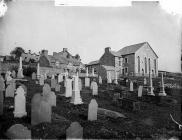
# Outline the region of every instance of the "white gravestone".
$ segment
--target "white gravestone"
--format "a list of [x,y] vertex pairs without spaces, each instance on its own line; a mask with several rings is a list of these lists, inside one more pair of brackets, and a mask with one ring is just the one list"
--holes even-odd
[[7,77],[11,75],[11,72],[9,71],[7,71],[5,75],[5,79],[7,82]]
[[19,64],[20,62],[17,75],[17,78],[24,78],[23,74],[22,61],[22,57],[20,57]]
[[13,97],[14,99],[15,87],[16,86],[14,82],[11,82],[9,86],[8,84],[8,87],[6,89],[5,97]]
[[82,139],[83,135],[83,127],[77,122],[73,122],[73,124],[72,122],[70,126],[66,131],[66,139]]
[[49,97],[49,102],[51,106],[55,106],[56,108],[56,97],[55,93],[51,91]]
[[149,78],[150,82],[148,95],[155,96],[154,92],[152,91],[154,90],[153,85],[152,78],[151,74],[149,74]]
[[75,104],[73,105],[82,104],[83,103],[81,98],[80,93],[78,82],[78,76],[73,76],[74,81],[73,84],[73,91],[71,101],[71,103]]
[[3,115],[3,107],[4,97],[3,93],[5,89],[5,85],[4,80],[0,75],[0,116]]
[[61,86],[58,84],[56,84],[55,90],[56,92],[60,92],[60,90]]
[[82,81],[79,77],[79,89],[81,92],[82,88]]
[[103,77],[99,76],[99,84],[102,84],[102,78]]
[[31,101],[31,125],[35,125],[39,124],[40,120],[39,115],[40,117],[39,113],[40,103],[42,99],[42,98],[41,94],[38,93],[34,95]]
[[92,95],[98,95],[98,86],[96,82],[94,81],[92,81],[91,86],[92,91]]
[[36,75],[38,80],[40,77],[40,64],[38,62],[37,67],[37,74]]
[[133,91],[133,83],[134,82],[130,81],[130,91]]
[[65,97],[71,97],[72,95],[72,79],[66,78],[65,83]]
[[109,72],[107,72],[107,83],[110,83],[108,84],[112,83],[111,77],[111,73]]
[[115,69],[115,78],[114,83],[117,84],[118,84],[118,82],[117,71]]
[[92,99],[89,105],[88,114],[88,119],[89,121],[93,121],[97,120],[97,115],[98,105],[95,99]]
[[138,91],[138,97],[142,97],[143,86],[139,86]]
[[44,77],[45,76],[41,75],[39,81],[40,86],[41,85],[44,85]]
[[148,79],[144,78],[144,85],[147,85],[147,80]]
[[52,75],[51,79],[55,79],[55,75]]
[[58,83],[63,82],[63,76],[64,75],[60,74],[58,76]]
[[24,89],[20,86],[19,86],[16,91],[17,96],[16,94],[15,99],[15,104],[14,117],[16,117],[20,118],[27,115],[26,108],[26,102]]
[[92,70],[92,76],[95,76],[94,69],[93,67]]
[[27,94],[27,87],[23,84],[21,84],[21,86],[24,90],[26,96]]
[[85,87],[90,87],[90,78],[86,77],[85,78]]
[[51,79],[51,88],[54,88],[55,90],[56,84],[56,80],[55,79]]
[[162,72],[161,74],[161,85],[160,89],[159,96],[166,96],[164,85],[163,74]]

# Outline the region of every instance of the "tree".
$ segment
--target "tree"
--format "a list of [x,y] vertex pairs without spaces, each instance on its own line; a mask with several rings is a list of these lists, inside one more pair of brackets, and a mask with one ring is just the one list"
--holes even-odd
[[13,56],[14,56],[15,60],[19,60],[19,59],[23,52],[24,54],[25,52],[25,50],[24,49],[20,47],[17,47],[9,53]]

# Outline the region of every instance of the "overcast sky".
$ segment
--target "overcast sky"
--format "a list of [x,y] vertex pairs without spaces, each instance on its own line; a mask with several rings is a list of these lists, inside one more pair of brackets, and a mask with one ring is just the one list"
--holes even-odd
[[63,48],[68,48],[68,51],[74,55],[78,53],[81,57],[83,63],[88,63],[91,61],[99,59],[104,52],[104,47],[111,47],[112,50],[117,51],[126,46],[147,41],[155,51],[159,57],[159,69],[162,70],[177,72],[181,71],[181,60],[180,62],[181,51],[180,40],[181,42],[180,33],[181,31],[180,26],[179,17],[167,13],[155,4],[148,5],[144,4],[137,4],[131,7],[114,7],[110,8],[106,7],[105,8],[95,7],[55,7],[53,1],[26,1],[22,0],[22,1],[17,0],[16,2],[8,2],[8,10],[4,17],[0,19],[0,54],[3,55],[9,54],[10,51],[17,46],[21,46],[28,51],[29,49],[36,53],[46,48],[50,53],[62,51]]

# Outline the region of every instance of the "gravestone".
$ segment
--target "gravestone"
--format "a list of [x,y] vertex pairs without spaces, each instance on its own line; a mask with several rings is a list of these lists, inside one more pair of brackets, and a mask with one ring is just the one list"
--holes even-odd
[[15,124],[9,128],[6,133],[6,136],[10,139],[31,139],[31,130],[27,130],[29,129],[21,124]]
[[77,122],[73,122],[73,124],[72,122],[70,126],[66,131],[66,138],[69,139],[82,139],[83,135],[83,129],[81,125]]
[[144,78],[144,85],[147,85],[147,80],[148,79]]
[[0,75],[0,116],[3,115],[3,109],[4,97],[3,93],[5,89],[5,85],[4,80]]
[[80,93],[78,82],[78,76],[73,76],[74,81],[73,82],[73,91],[71,101],[71,103],[75,104],[73,105],[82,104],[83,103],[81,98]]
[[133,83],[134,82],[130,81],[130,91],[133,91]]
[[88,66],[86,69],[86,77],[90,76],[89,75],[88,70]]
[[56,97],[55,93],[51,91],[48,96],[44,96],[43,99],[50,104],[51,107],[54,106],[56,107]]
[[163,73],[161,73],[161,85],[160,89],[159,96],[166,96],[164,85]]
[[46,101],[45,100],[41,100],[40,103],[40,107],[38,108],[39,110],[38,109],[39,113],[38,112],[39,115],[39,123],[46,122],[50,122],[51,123],[52,108],[50,104]]
[[95,76],[94,69],[93,67],[92,70],[92,76]]
[[44,73],[44,80],[48,79],[47,78],[47,73]]
[[91,86],[92,91],[92,95],[98,95],[98,86],[96,82],[94,81],[92,81]]
[[55,75],[53,74],[51,78],[51,79],[55,79]]
[[97,115],[98,105],[95,99],[92,99],[89,105],[88,114],[88,119],[89,121],[93,121],[97,120]]
[[60,92],[60,90],[61,86],[58,84],[56,84],[55,90],[56,92]]
[[16,78],[16,73],[13,69],[12,74],[12,78]]
[[72,79],[66,78],[65,83],[65,97],[71,97],[72,95]]
[[44,77],[45,76],[41,75],[39,81],[40,86],[41,85],[44,85]]
[[138,91],[138,97],[142,97],[143,86],[139,86]]
[[27,94],[27,87],[23,84],[21,84],[21,86],[24,90],[26,96]]
[[42,95],[44,96],[48,96],[51,91],[51,89],[49,85],[49,84],[46,83],[45,85],[44,83]]
[[7,85],[10,84],[13,79],[10,75],[7,75],[6,79],[6,83]]
[[56,80],[55,79],[51,79],[51,88],[54,88],[55,90],[56,84]]
[[90,87],[90,78],[86,77],[85,78],[85,87]]
[[79,77],[79,89],[81,92],[82,88],[82,81]]
[[27,115],[26,108],[26,102],[24,89],[20,86],[19,86],[16,91],[17,96],[16,94],[15,99],[15,104],[14,117],[16,117],[20,118]]
[[17,74],[17,78],[24,78],[23,74],[22,61],[22,57],[20,57],[19,64],[18,73]]
[[42,99],[42,98],[41,94],[38,93],[34,95],[31,101],[31,125],[35,125],[39,124],[40,120],[40,116],[39,118],[40,114],[39,113],[40,103]]
[[108,84],[112,83],[111,77],[111,73],[109,72],[107,72],[107,83],[110,83]]
[[58,83],[62,82],[63,80],[63,76],[64,75],[60,74],[58,76]]
[[32,74],[32,80],[35,80],[36,78],[36,73],[34,71]]
[[40,65],[41,64],[37,63],[37,69],[36,78],[39,79],[40,77]]
[[13,97],[14,98],[15,87],[15,83],[11,82],[9,86],[8,84],[8,87],[6,89],[5,97]]
[[152,96],[156,96],[155,95],[153,91],[154,90],[153,85],[152,76],[153,75],[149,74],[149,78],[150,82],[149,87],[148,95]]
[[100,75],[99,78],[99,84],[102,84],[102,79]]

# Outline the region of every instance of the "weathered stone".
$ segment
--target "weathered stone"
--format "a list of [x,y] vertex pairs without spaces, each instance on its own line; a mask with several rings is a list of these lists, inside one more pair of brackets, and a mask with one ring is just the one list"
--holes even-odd
[[66,135],[67,139],[82,139],[83,135],[83,129],[79,123],[77,122],[73,122],[73,124],[72,122],[70,126],[66,131]]
[[97,120],[97,115],[98,105],[95,99],[92,99],[89,105],[88,114],[88,119],[89,121],[93,121]]

